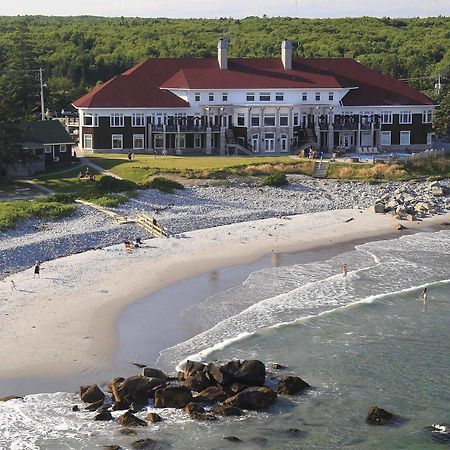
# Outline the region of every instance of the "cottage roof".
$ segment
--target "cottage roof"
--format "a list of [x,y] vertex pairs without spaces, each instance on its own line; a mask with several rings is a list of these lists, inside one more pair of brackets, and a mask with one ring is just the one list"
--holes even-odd
[[294,60],[292,70],[285,70],[280,58],[231,58],[228,62],[228,70],[221,70],[216,58],[163,58],[159,59],[149,59],[139,64],[120,75],[97,87],[73,103],[78,108],[112,108],[141,107],[164,108],[189,107],[188,103],[170,91],[178,89],[321,89],[354,88],[343,98],[343,105],[348,106],[429,105],[434,104],[428,97],[399,80],[371,69],[350,58],[303,58]]
[[26,148],[32,145],[37,145],[41,146],[47,144],[47,145],[56,144],[72,144],[74,143],[71,137],[59,120],[45,120],[43,121],[29,121],[24,123],[24,133],[23,144]]

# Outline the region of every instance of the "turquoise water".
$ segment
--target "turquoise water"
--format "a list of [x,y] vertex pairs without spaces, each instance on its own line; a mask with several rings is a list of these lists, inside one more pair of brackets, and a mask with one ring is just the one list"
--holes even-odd
[[[93,449],[112,443],[130,450],[132,441],[145,437],[168,442],[176,449],[223,449],[236,447],[235,443],[224,441],[223,436],[238,436],[243,442],[238,448],[303,449],[429,449],[441,447],[435,440],[438,436],[425,430],[431,423],[450,423],[450,232],[442,231],[365,244],[325,261],[256,270],[244,282],[222,292],[216,293],[184,312],[198,327],[198,335],[163,351],[159,359],[160,368],[171,370],[187,358],[221,362],[232,358],[263,360],[267,365],[275,361],[289,367],[278,375],[297,374],[314,387],[303,396],[279,397],[278,404],[266,412],[248,413],[243,417],[222,419],[217,423],[202,423],[191,421],[180,411],[158,410],[164,421],[138,431],[138,436],[122,436],[116,423],[93,424],[90,413],[72,413],[70,409],[75,400],[72,394],[41,394],[0,405],[0,448],[23,449]],[[367,409],[375,405],[402,416],[403,424],[393,427],[374,427],[365,424]],[[429,299],[425,305],[419,296],[424,286],[428,288]],[[350,270],[348,277],[344,279],[339,268],[346,262]]]

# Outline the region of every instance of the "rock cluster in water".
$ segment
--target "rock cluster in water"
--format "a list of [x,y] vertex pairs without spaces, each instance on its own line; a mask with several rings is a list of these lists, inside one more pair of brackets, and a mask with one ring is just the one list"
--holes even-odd
[[[106,395],[96,384],[80,387],[80,399],[88,405],[83,409],[95,412],[94,421],[114,421],[112,411],[125,411],[117,419],[117,423],[127,428],[147,426],[149,422],[154,423],[164,419],[155,412],[148,412],[143,420],[135,414],[144,411],[148,405],[158,408],[171,408],[182,409],[192,420],[215,421],[222,416],[242,416],[246,410],[259,411],[275,404],[279,395],[292,395],[299,394],[311,387],[298,376],[270,377],[270,383],[277,388],[273,389],[266,385],[268,379],[265,364],[258,360],[250,360],[240,361],[235,359],[223,365],[201,363],[187,360],[183,370],[171,377],[158,369],[144,367],[141,375],[132,376],[127,378],[118,377],[108,382],[107,389],[110,395]],[[149,442],[137,441],[135,448],[144,448]],[[80,411],[79,407],[75,405],[72,411]],[[278,364],[272,367],[283,367]],[[235,437],[228,437],[230,441]]]
[[412,221],[442,213],[450,209],[450,197],[448,197],[449,189],[437,181],[435,181],[419,188],[413,184],[404,185],[396,189],[392,194],[387,193],[376,200],[373,207],[375,213],[389,213],[399,220],[407,220]]

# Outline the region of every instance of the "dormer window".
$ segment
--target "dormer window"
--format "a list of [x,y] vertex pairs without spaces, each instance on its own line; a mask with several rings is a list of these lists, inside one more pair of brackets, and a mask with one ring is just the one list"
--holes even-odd
[[200,93],[195,93],[194,100],[195,102],[199,102],[201,101],[201,97]]
[[307,101],[308,97],[308,96],[307,92],[303,92],[302,95],[302,101]]
[[321,99],[321,94],[320,92],[316,92],[315,95],[315,99],[316,101],[320,101]]
[[333,92],[329,92],[328,96],[329,100],[329,101],[333,101],[334,99],[334,94]]
[[281,92],[277,92],[275,95],[275,100],[278,101],[284,101],[284,94]]
[[110,126],[113,127],[123,127],[124,125],[124,117],[122,113],[111,113],[110,118]]
[[252,92],[250,92],[246,94],[246,101],[251,102],[255,101],[255,94]]
[[214,93],[209,93],[208,96],[208,101],[210,102],[214,102]]
[[224,102],[228,102],[228,93],[222,93],[222,101]]
[[266,92],[261,92],[259,96],[260,103],[261,102],[270,102],[271,98],[271,97],[270,93]]
[[144,127],[145,125],[145,114],[143,113],[133,113],[132,116],[132,126],[135,127]]

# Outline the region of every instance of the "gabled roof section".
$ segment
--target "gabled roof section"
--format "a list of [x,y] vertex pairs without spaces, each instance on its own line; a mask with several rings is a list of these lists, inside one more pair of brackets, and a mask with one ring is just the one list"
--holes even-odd
[[402,82],[391,77],[370,69],[350,58],[298,59],[294,60],[292,70],[285,70],[280,58],[267,58],[263,59],[245,58],[229,59],[228,70],[220,70],[217,58],[177,59],[150,59],[130,69],[93,90],[74,102],[77,108],[131,108],[135,107],[160,108],[189,107],[188,103],[169,91],[179,89],[331,89],[355,87],[344,98],[342,103],[346,106],[421,105],[433,105],[429,98]]
[[74,144],[73,140],[62,124],[57,120],[46,120],[42,121],[31,121],[23,123],[24,129],[24,134],[23,138],[24,144],[37,144],[41,145],[48,144]]

